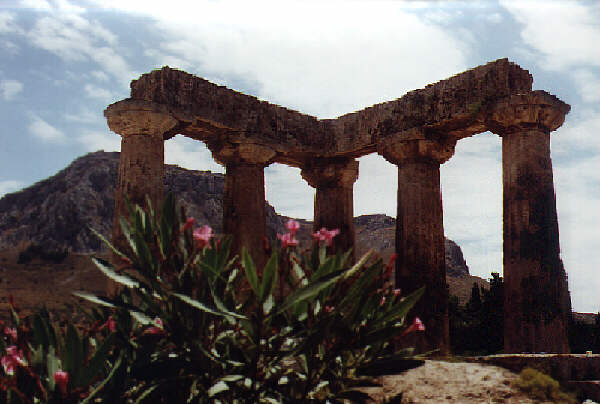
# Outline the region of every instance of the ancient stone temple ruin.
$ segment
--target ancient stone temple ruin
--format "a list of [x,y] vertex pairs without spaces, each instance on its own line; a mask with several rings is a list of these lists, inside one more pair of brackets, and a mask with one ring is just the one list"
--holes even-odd
[[[376,152],[398,167],[396,250],[396,282],[405,294],[425,285],[427,293],[414,310],[428,326],[421,349],[438,348],[444,353],[449,350],[448,295],[445,274],[443,221],[439,166],[452,157],[457,141],[489,130],[502,138],[503,181],[503,215],[505,302],[505,352],[568,352],[566,328],[570,305],[566,276],[559,254],[558,228],[550,151],[550,133],[561,126],[571,107],[545,91],[532,91],[532,75],[504,58],[472,69],[399,98],[332,119],[317,119],[214,84],[184,72],[166,67],[143,75],[131,83],[131,97],[110,105],[104,112],[111,130],[122,136],[121,154],[115,216],[126,214],[125,197],[143,205],[147,194],[156,207],[163,196],[164,142],[177,134],[204,142],[218,162],[226,167],[226,179],[223,200],[224,232],[234,236],[234,248],[248,247],[258,264],[264,263],[265,213],[264,168],[275,162],[301,168],[302,177],[315,189],[314,226],[341,229],[335,248],[345,250],[354,247],[353,208],[353,185],[359,174],[357,157]],[[124,238],[118,225],[114,227],[114,240],[119,246]]]

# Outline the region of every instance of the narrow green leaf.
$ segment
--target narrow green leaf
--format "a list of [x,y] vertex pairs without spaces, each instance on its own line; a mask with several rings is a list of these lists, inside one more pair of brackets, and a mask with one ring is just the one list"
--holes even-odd
[[92,256],[92,260],[97,267],[109,278],[114,281],[120,284],[130,288],[139,288],[139,282],[131,277],[115,272],[111,265],[106,261]]
[[274,251],[264,269],[258,296],[259,303],[263,303],[266,298],[270,295],[277,277],[278,259],[277,253]]
[[68,324],[66,335],[65,369],[71,377],[71,383],[75,386],[79,386],[78,380],[81,374],[81,370],[84,361],[82,343],[81,339],[73,324]]
[[33,321],[33,338],[35,346],[42,346],[44,353],[48,351],[49,344],[49,340],[48,329],[47,324],[45,324],[42,318],[39,314],[35,314]]
[[242,265],[244,268],[246,275],[248,281],[255,294],[258,296],[259,292],[258,279],[255,266],[253,261],[248,252],[246,248],[242,248]]
[[324,289],[336,283],[346,272],[346,270],[340,270],[327,275],[316,281],[312,282],[307,286],[296,290],[289,295],[288,296],[281,305],[275,313],[279,314],[298,303],[315,297]]
[[177,293],[170,293],[174,296],[193,307],[205,312],[215,315],[225,317],[232,317],[240,319],[248,319],[244,316],[230,311],[222,311],[216,308],[207,305],[203,303],[189,297],[189,296]]
[[158,384],[154,385],[153,385],[145,390],[144,391],[136,400],[134,404],[139,404],[141,403],[153,393],[159,386]]
[[101,305],[107,307],[112,307],[110,308],[116,307],[114,304],[101,298],[86,292],[77,291],[79,292],[74,292],[72,293],[73,295],[81,298],[90,302]]
[[88,227],[93,234],[97,237],[106,245],[107,245],[112,252],[119,256],[127,258],[127,256],[123,253],[116,249],[116,247],[110,242],[101,234],[97,231],[91,227]]
[[108,376],[92,391],[90,395],[85,398],[80,404],[84,404],[93,403],[97,394],[101,391],[104,387],[112,378],[122,363],[124,355],[126,355],[122,351],[110,372]]
[[104,372],[105,363],[109,353],[113,346],[116,334],[112,333],[107,336],[97,349],[86,367],[82,370],[82,374],[80,378],[80,385],[85,386],[89,385],[100,375]]

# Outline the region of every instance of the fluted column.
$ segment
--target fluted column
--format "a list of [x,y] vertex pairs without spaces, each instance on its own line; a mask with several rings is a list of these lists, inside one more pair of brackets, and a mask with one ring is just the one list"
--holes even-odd
[[243,246],[247,248],[260,271],[266,263],[267,259],[265,247],[266,235],[265,193],[264,182],[264,169],[275,155],[274,151],[266,147],[254,144],[237,144],[216,148],[209,146],[215,159],[226,167],[225,185],[223,199],[223,232],[233,236],[233,253],[241,254]]
[[390,162],[398,166],[397,217],[396,228],[396,284],[403,294],[408,294],[421,287],[426,286],[425,294],[411,312],[410,317],[419,316],[425,324],[426,330],[423,336],[418,337],[414,342],[418,351],[423,352],[438,348],[443,355],[449,352],[448,295],[446,280],[443,217],[440,181],[440,165],[451,157],[454,152],[455,141],[442,143],[427,139],[421,130],[411,130],[400,135],[394,140],[382,142],[378,152]]
[[164,139],[167,133],[177,126],[178,121],[169,114],[149,111],[117,110],[113,109],[105,112],[109,128],[122,137],[117,187],[115,191],[115,206],[113,226],[113,244],[119,249],[127,249],[128,245],[119,223],[119,217],[129,217],[126,200],[129,199],[130,203],[146,207],[146,197],[148,196],[154,208],[161,208],[164,192]]
[[550,132],[561,126],[570,107],[555,97],[542,91],[537,91],[527,94],[513,96],[496,106],[488,121],[490,129],[502,137],[503,178],[503,239],[504,289],[504,351],[508,353],[529,352],[550,352],[565,353],[569,352],[567,328],[571,307],[566,275],[560,256],[559,237],[550,148]]
[[334,240],[332,252],[340,251],[344,252],[350,249],[353,251],[350,259],[354,261],[355,238],[353,204],[353,185],[358,177],[358,161],[351,159],[320,159],[312,162],[310,166],[302,169],[302,176],[310,185],[316,189],[314,205],[314,230],[317,231],[323,227],[330,229],[339,229],[340,233]]

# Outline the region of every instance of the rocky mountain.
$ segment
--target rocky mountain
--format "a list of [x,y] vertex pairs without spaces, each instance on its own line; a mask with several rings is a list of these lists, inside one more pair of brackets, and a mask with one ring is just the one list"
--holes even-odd
[[[106,236],[110,235],[114,208],[113,201],[118,169],[119,153],[115,152],[109,153],[100,151],[80,157],[60,172],[21,191],[5,195],[0,201],[0,250],[22,249],[31,244],[40,245],[47,249],[67,249],[72,252],[85,253],[102,250],[104,246],[89,229],[93,228]],[[173,192],[185,207],[188,215],[196,218],[197,223],[208,224],[218,233],[222,230],[222,210],[221,201],[224,184],[224,176],[210,171],[187,170],[173,165],[166,165],[165,189]],[[355,220],[357,243],[357,253],[361,254],[372,248],[386,260],[393,252],[395,235],[395,219],[384,214],[358,216]],[[469,276],[469,271],[460,248],[455,242],[446,239],[446,260],[448,276],[457,278]],[[267,235],[274,241],[276,234],[284,231],[284,223],[289,218],[278,215],[272,206],[267,203]],[[303,221],[300,237],[305,239],[309,238],[310,222]]]

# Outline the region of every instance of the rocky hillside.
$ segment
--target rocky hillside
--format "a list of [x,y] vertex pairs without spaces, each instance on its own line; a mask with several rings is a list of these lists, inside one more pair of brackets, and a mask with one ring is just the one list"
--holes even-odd
[[[119,153],[94,152],[79,158],[60,172],[21,191],[5,195],[0,201],[0,250],[21,249],[31,243],[41,245],[49,249],[67,249],[72,252],[84,253],[101,250],[103,246],[89,228],[95,229],[106,236],[110,234],[113,212],[113,201],[118,169]],[[207,223],[219,233],[222,228],[221,220],[222,212],[221,201],[225,176],[207,171],[186,170],[177,166],[166,165],[165,188],[174,193],[185,206],[189,215],[195,217],[198,223]],[[384,215],[365,215],[355,218],[358,249],[359,255],[371,248],[386,259],[394,252],[395,219]],[[449,277],[469,277],[469,271],[459,246],[451,240],[446,240],[446,260]],[[277,232],[283,232],[286,218],[276,214],[274,208],[267,204],[265,208],[267,212],[268,237],[274,240]],[[302,238],[309,238],[310,223],[302,220]]]

